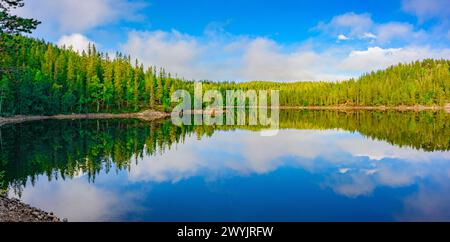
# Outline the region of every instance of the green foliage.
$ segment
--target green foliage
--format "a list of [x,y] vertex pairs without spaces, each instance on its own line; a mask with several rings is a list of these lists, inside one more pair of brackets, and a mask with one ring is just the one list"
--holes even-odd
[[10,14],[11,9],[19,8],[24,6],[23,0],[0,0],[0,34],[4,33],[11,34],[29,33],[37,27],[41,23],[38,21],[33,19],[29,19],[16,16]]
[[[146,109],[160,109],[168,112],[175,104],[170,102],[171,94],[176,90],[182,89],[187,90],[194,96],[194,82],[172,77],[163,69],[149,68],[144,71],[143,65],[138,62],[131,64],[130,57],[117,53],[115,59],[110,59],[107,55],[97,52],[95,46],[90,46],[87,52],[79,53],[67,48],[61,48],[46,42],[20,36],[13,36],[2,34],[1,39],[12,39],[18,45],[7,52],[0,52],[0,116],[13,115],[81,113],[94,112],[134,112]],[[393,66],[387,69],[366,74],[359,78],[341,82],[306,82],[284,83],[255,81],[246,83],[224,82],[203,82],[203,92],[213,89],[220,90],[224,96],[227,90],[280,90],[280,106],[380,106],[421,105],[444,105],[450,101],[450,60],[427,60]]]
[[[0,53],[3,61],[0,66],[4,71],[0,72],[0,115],[44,115],[71,113],[102,112],[133,112],[170,104],[168,89],[171,85],[183,86],[182,80],[171,78],[162,68],[158,74],[151,68],[144,73],[144,67],[137,62],[134,66],[130,62],[130,57],[119,54],[112,60],[106,55],[97,52],[95,46],[90,46],[87,52],[79,53],[67,48],[60,48],[50,43],[20,36],[11,36],[3,34],[3,38],[13,38],[19,47],[16,52],[6,53]],[[157,80],[156,85],[152,83]]]
[[0,171],[0,196],[3,196],[7,194],[8,190],[8,185],[6,181],[5,183],[4,177],[5,175],[5,171]]
[[437,60],[427,59],[427,60],[393,66],[387,69],[369,73],[364,75],[356,80],[352,79],[347,81],[339,82],[303,82],[287,83],[265,82],[260,81],[256,82],[240,83],[218,83],[210,82],[203,85],[203,90],[214,89],[223,90],[221,91],[238,89],[249,90],[280,90],[280,105],[293,107],[298,106],[382,106],[443,105],[450,102],[450,60]]

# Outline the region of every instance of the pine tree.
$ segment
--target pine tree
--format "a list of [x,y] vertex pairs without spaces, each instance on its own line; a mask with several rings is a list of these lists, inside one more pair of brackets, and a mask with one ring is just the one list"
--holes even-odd
[[100,111],[100,105],[102,101],[104,87],[97,75],[95,75],[90,79],[88,91],[89,93],[89,103],[95,103],[96,105],[96,109],[95,109],[97,113]]
[[104,101],[107,110],[110,110],[110,106],[113,105],[114,92],[113,77],[113,69],[112,65],[108,62],[109,58],[107,56],[106,60],[108,60],[103,63],[103,83],[104,81],[103,90],[103,95],[102,100]]
[[9,77],[8,79],[7,75],[2,75],[0,81],[0,115],[3,115],[3,106],[4,102],[9,96]]

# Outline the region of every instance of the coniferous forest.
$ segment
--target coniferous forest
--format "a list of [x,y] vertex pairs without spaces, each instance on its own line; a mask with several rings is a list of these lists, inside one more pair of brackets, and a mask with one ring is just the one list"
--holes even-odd
[[[162,109],[167,111],[175,104],[170,104],[171,93],[178,89],[186,89],[193,93],[193,81],[188,81],[172,76],[162,68],[150,67],[146,68],[136,60],[132,60],[129,56],[118,53],[113,58],[96,50],[96,46],[90,46],[87,52],[78,53],[70,48],[61,48],[43,41],[21,36],[12,36],[3,34],[1,40],[3,47],[7,40],[13,38],[15,44],[1,52],[0,75],[0,115],[17,115],[104,112],[132,112],[148,109]],[[221,91],[237,89],[270,90],[280,90],[280,106],[333,106],[337,105],[364,106],[435,105],[445,105],[450,99],[450,60],[427,60],[393,66],[385,70],[369,73],[359,78],[341,82],[306,82],[282,83],[258,81],[245,83],[225,82],[204,82],[203,90],[216,89]]]
[[[95,46],[90,47],[88,51],[80,54],[70,49],[60,48],[46,42],[14,35],[15,49],[10,50],[2,57],[1,90],[2,96],[0,108],[2,114],[47,114],[97,112],[130,112],[153,107],[157,105],[168,106],[169,102],[169,93],[176,82],[181,82],[181,80],[173,78],[162,69],[158,70],[151,68],[144,70],[143,66],[137,63],[132,64],[129,57],[118,54],[116,58],[112,59],[96,50]],[[9,35],[1,38],[11,38]]]

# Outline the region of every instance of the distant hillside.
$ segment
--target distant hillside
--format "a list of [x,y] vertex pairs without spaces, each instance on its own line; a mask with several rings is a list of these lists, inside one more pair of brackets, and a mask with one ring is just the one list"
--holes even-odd
[[[445,103],[450,102],[450,60],[438,60],[426,59],[428,60],[418,61],[408,64],[401,64],[387,68],[388,69],[366,74],[359,78],[341,82],[303,82],[287,83],[265,82],[253,82],[241,84],[225,84],[227,89],[273,89],[280,90],[280,102],[282,106],[333,106],[338,105],[361,106],[371,106],[428,105],[426,106],[436,105],[443,106]],[[224,84],[210,84],[210,88],[215,88],[224,86]]]
[[[103,53],[98,52],[92,45],[87,52],[80,53],[39,40],[20,36],[13,37],[2,34],[0,38],[0,115],[77,113],[94,112],[131,112],[154,108],[169,110],[174,104],[170,104],[170,94],[177,89],[193,90],[193,83],[172,76],[163,69],[149,68],[145,69],[138,61],[132,61],[129,56],[118,53],[114,59]],[[450,60],[433,60],[429,59],[408,64],[402,64],[380,71],[369,73],[358,79],[335,83],[319,82],[278,83],[272,82],[224,83],[205,82],[204,91],[210,89],[226,90],[233,89],[280,90],[280,105],[285,106],[333,106],[337,105],[362,106],[443,105],[450,101]],[[6,46],[7,41],[13,39],[15,44],[11,46]]]

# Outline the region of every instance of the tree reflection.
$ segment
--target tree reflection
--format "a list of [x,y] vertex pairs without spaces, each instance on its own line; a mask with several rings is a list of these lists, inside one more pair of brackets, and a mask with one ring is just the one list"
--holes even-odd
[[[72,120],[56,121],[47,121],[33,122],[11,125],[6,125],[0,128],[0,175],[0,189],[4,190],[8,188],[13,189],[16,194],[20,194],[28,180],[34,185],[38,176],[45,175],[50,181],[56,179],[71,179],[82,174],[86,174],[90,182],[94,182],[97,175],[102,171],[107,172],[125,170],[130,169],[132,162],[137,162],[138,158],[163,153],[179,143],[183,143],[187,136],[194,135],[200,139],[206,136],[212,136],[216,130],[231,130],[242,129],[258,131],[266,127],[256,126],[186,126],[180,127],[174,126],[168,121],[148,123],[137,120]],[[285,129],[341,129],[352,132],[358,132],[370,138],[386,141],[393,145],[431,151],[445,151],[450,150],[450,122],[448,114],[440,111],[414,112],[380,111],[354,111],[350,112],[336,111],[303,111],[285,110],[280,113],[280,128]]]

